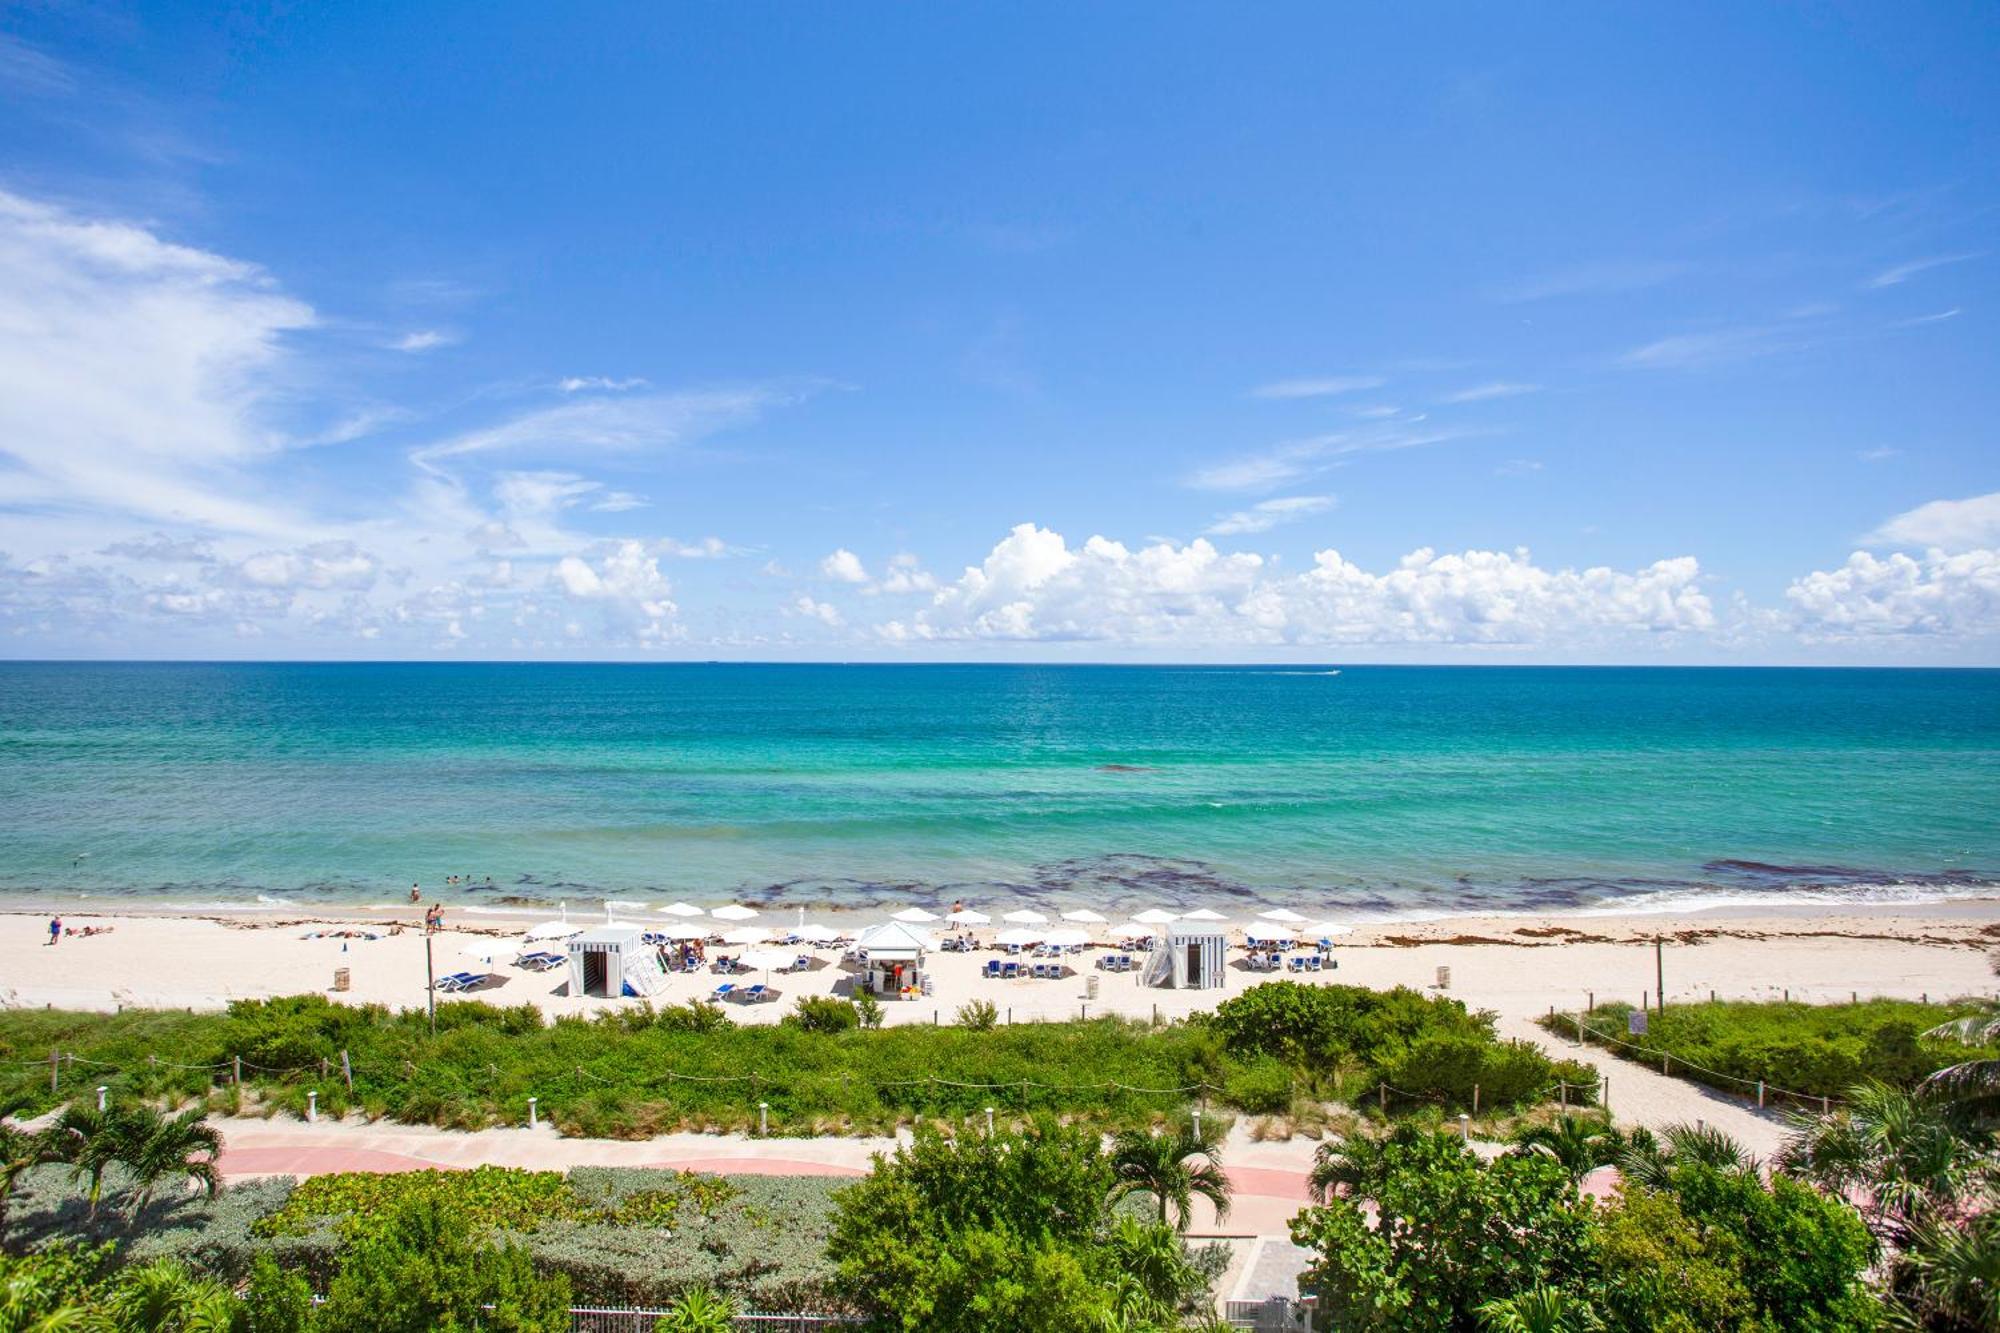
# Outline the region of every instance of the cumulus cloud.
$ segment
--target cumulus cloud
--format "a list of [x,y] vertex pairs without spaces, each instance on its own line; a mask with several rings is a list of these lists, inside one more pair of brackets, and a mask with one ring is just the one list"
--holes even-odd
[[1798,630],[1809,638],[1858,638],[1888,636],[1971,636],[2000,632],[2000,550],[1978,549],[1951,554],[1933,550],[1919,559],[1900,552],[1884,557],[1857,551],[1837,570],[1813,572],[1793,582],[1785,593]]
[[1205,529],[1206,535],[1219,536],[1259,533],[1330,509],[1335,503],[1334,497],[1325,495],[1302,495],[1264,500],[1248,508],[1220,516]]
[[842,615],[836,607],[829,603],[817,600],[805,594],[800,594],[795,600],[792,609],[796,614],[813,619],[829,627],[839,627],[844,623]]
[[820,570],[823,575],[836,581],[853,584],[866,584],[870,579],[863,563],[856,554],[845,548],[838,548],[820,561]]
[[660,571],[657,558],[638,540],[619,541],[595,566],[581,556],[565,556],[554,566],[553,580],[572,599],[596,601],[633,608],[652,621],[674,616],[678,609],[671,599],[671,581]]
[[936,591],[938,584],[936,578],[922,567],[919,557],[904,551],[892,557],[888,571],[881,579],[864,590],[871,594],[903,595]]
[[990,639],[1030,641],[1093,640],[1172,645],[1445,644],[1544,646],[1611,634],[1699,632],[1714,628],[1715,616],[1693,557],[1663,560],[1635,571],[1550,569],[1536,565],[1525,551],[1412,552],[1387,573],[1370,573],[1330,550],[1317,552],[1311,570],[1287,575],[1255,553],[1223,553],[1203,539],[1181,546],[1162,541],[1136,550],[1098,536],[1073,549],[1055,532],[1024,523],[914,616],[877,627],[891,641]]
[[1863,540],[1870,544],[1937,548],[1947,551],[1963,551],[1981,547],[2000,547],[2000,491],[1959,500],[1933,501],[1888,519]]
[[231,568],[231,577],[256,587],[272,589],[345,589],[364,590],[373,585],[380,571],[376,561],[350,541],[340,540],[317,543],[291,550],[269,550],[252,555]]

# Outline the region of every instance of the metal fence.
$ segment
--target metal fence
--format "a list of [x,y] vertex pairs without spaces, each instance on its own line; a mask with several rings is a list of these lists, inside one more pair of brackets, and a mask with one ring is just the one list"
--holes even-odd
[[[575,1333],[652,1333],[659,1321],[668,1315],[666,1310],[632,1307],[589,1306],[572,1308],[572,1327]],[[796,1314],[753,1313],[736,1315],[732,1324],[739,1333],[812,1333],[861,1323],[856,1316]]]
[[1223,1305],[1223,1322],[1232,1328],[1254,1330],[1258,1333],[1313,1333],[1313,1306],[1279,1296],[1260,1301],[1227,1300]]

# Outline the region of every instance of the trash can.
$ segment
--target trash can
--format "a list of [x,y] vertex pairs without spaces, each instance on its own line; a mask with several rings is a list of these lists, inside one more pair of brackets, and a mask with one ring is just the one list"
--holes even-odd
[[1451,982],[1451,968],[1447,966],[1438,966],[1436,973],[1436,985],[1438,989],[1449,989]]
[[1090,999],[1097,999],[1099,991],[1099,977],[1094,974],[1086,975],[1086,996]]
[[332,989],[336,992],[349,992],[351,981],[349,968],[342,967],[335,969]]

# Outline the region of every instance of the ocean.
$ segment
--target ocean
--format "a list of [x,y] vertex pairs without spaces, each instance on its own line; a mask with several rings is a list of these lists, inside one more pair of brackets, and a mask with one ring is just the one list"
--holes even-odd
[[1117,912],[1155,904],[1245,909],[1270,902],[1364,922],[1481,912],[1674,911],[1706,905],[1924,901],[1994,892],[2000,871],[2000,672],[1911,670],[688,665],[0,663],[0,899],[79,907],[273,908],[401,903],[413,882],[450,904],[522,911],[610,902],[629,914],[679,898],[806,906],[1031,901]]

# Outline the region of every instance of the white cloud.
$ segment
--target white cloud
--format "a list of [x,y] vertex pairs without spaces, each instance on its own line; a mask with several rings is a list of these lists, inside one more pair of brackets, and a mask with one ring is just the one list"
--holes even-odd
[[1251,390],[1251,396],[1266,399],[1293,399],[1332,396],[1379,387],[1386,383],[1380,376],[1350,375],[1286,380],[1261,385]]
[[1280,444],[1268,450],[1198,469],[1183,479],[1183,484],[1195,489],[1219,491],[1252,491],[1268,489],[1322,472],[1346,458],[1364,453],[1393,451],[1429,445],[1467,436],[1469,431],[1453,429],[1416,430],[1408,423],[1397,422],[1365,427]]
[[287,355],[286,336],[315,324],[312,308],[286,295],[258,267],[167,241],[136,223],[92,219],[0,191],[0,457],[0,505],[73,506],[171,524],[294,538],[311,526],[281,503],[266,499],[250,471],[289,442],[282,416],[296,372]]
[[1505,303],[1524,303],[1568,296],[1618,294],[1657,286],[1690,272],[1694,266],[1681,261],[1616,260],[1612,261],[1588,261],[1537,276],[1494,285],[1486,293],[1488,298]]
[[845,548],[838,548],[821,560],[820,572],[827,577],[844,583],[863,584],[869,582],[869,576],[860,558]]
[[578,556],[564,556],[553,569],[553,579],[573,599],[613,603],[633,607],[649,619],[658,620],[673,616],[678,609],[670,599],[672,582],[659,570],[657,558],[638,540],[625,540],[618,544],[594,566]]
[[650,506],[648,501],[634,493],[623,491],[610,491],[589,506],[593,511],[612,513],[625,512]]
[[1334,497],[1323,495],[1303,495],[1267,499],[1248,508],[1220,516],[1205,529],[1206,535],[1221,536],[1259,533],[1330,509],[1335,503]]
[[1643,369],[1689,370],[1722,365],[1774,354],[1798,345],[1796,341],[1780,336],[1775,330],[1765,327],[1740,327],[1701,333],[1668,336],[1632,349],[1619,358],[1621,365]]
[[1949,555],[1935,550],[1918,559],[1900,552],[1881,558],[1857,550],[1839,570],[1813,572],[1793,582],[1786,592],[1797,630],[1807,638],[1852,638],[1894,636],[1972,636],[2000,632],[2000,550],[1976,549]]
[[1330,550],[1317,552],[1312,570],[1284,575],[1256,554],[1222,554],[1203,539],[1181,546],[1161,542],[1135,551],[1099,536],[1072,550],[1059,534],[1024,523],[914,616],[877,627],[891,641],[996,639],[1029,641],[1094,640],[1164,645],[1465,644],[1547,647],[1613,635],[1708,631],[1717,623],[1693,557],[1663,560],[1629,573],[1602,568],[1549,570],[1535,565],[1525,551],[1414,552],[1385,574],[1369,573]]
[[1462,404],[1508,398],[1532,394],[1540,391],[1541,386],[1530,383],[1502,381],[1492,381],[1468,387],[1445,396],[1443,401],[1453,404]]
[[233,576],[256,587],[275,589],[345,589],[364,590],[372,586],[381,571],[376,561],[350,541],[339,540],[317,543],[296,549],[263,551],[249,557],[234,566]]
[[837,608],[829,603],[817,600],[805,594],[800,594],[795,600],[792,610],[798,614],[816,620],[829,627],[839,627],[844,623],[842,615]]
[[892,557],[888,571],[882,579],[865,589],[866,593],[897,595],[934,592],[938,586],[936,578],[922,567],[920,559],[912,553],[904,552]]
[[458,335],[444,330],[426,329],[407,332],[389,345],[394,350],[409,353],[421,353],[454,344],[459,341]]
[[1918,274],[1940,267],[1959,263],[1982,257],[1982,252],[1961,252],[1920,258],[1892,266],[1875,275],[1866,285],[1870,288],[1877,289],[1899,285]]
[[558,389],[565,394],[586,391],[623,392],[645,387],[650,383],[641,377],[616,378],[600,376],[569,376],[558,381]]
[[1861,461],[1868,462],[1877,462],[1900,456],[1904,451],[1899,448],[1888,446],[1878,446],[1856,452],[1856,458]]
[[621,399],[585,398],[527,412],[494,426],[469,432],[417,449],[410,457],[422,467],[434,468],[444,459],[496,451],[533,450],[569,456],[581,448],[617,452],[665,449],[688,444],[714,432],[754,420],[763,410],[789,398],[786,390],[753,387],[636,395]]
[[1980,547],[2000,547],[2000,491],[1959,500],[1936,500],[1890,518],[1862,540],[1868,544],[1937,548],[1947,551],[1963,551]]

